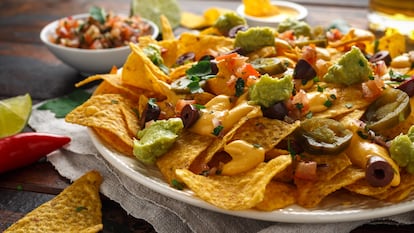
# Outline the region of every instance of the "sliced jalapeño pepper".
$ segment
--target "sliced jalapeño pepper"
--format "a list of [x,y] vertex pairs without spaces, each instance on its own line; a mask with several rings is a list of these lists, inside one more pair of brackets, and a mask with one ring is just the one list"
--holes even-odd
[[296,130],[295,134],[295,138],[300,144],[306,152],[313,154],[337,154],[341,152],[347,148],[350,144],[352,136],[352,132],[346,128],[343,124],[337,121],[332,119],[322,118],[311,118],[303,121],[300,127]]
[[405,92],[398,89],[392,88],[388,88],[383,91],[381,96],[377,98],[374,102],[369,105],[363,117],[363,119],[367,125],[368,128],[374,131],[386,130],[394,126],[403,121],[410,115],[411,111],[410,101],[409,97]]

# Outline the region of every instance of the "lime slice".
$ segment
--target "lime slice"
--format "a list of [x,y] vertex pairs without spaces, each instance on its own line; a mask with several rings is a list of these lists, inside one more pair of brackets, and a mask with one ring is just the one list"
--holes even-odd
[[21,132],[24,128],[31,113],[32,106],[32,102],[31,98],[29,94],[18,96],[6,99],[0,100],[0,138],[12,135]]
[[152,21],[161,29],[160,16],[162,14],[167,17],[171,25],[171,27],[175,28],[179,26],[181,17],[181,11],[176,0],[131,0],[131,15],[138,15],[142,17]]

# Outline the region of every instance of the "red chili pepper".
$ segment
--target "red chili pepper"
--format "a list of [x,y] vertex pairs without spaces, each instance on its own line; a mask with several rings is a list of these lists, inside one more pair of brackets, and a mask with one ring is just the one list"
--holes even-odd
[[70,137],[44,133],[30,132],[25,132],[14,135],[0,139],[0,173],[28,165],[37,161],[51,152],[60,148],[71,141]]

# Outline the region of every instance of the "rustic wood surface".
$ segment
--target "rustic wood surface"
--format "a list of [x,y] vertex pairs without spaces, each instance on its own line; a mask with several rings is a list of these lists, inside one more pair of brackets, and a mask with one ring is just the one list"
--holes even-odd
[[[110,1],[105,0],[3,0],[0,3],[0,98],[29,93],[37,101],[63,95],[73,90],[73,84],[83,78],[78,72],[63,64],[52,55],[40,41],[39,36],[41,28],[49,22],[68,15],[86,12],[92,5],[96,5],[119,12],[127,13],[129,9],[129,0]],[[52,198],[70,184],[70,181],[59,175],[52,165],[43,159],[35,164],[0,175],[0,231],[2,231],[30,211],[36,207]],[[327,26],[335,19],[344,19],[352,25],[361,28],[366,28],[367,0],[298,0],[297,2],[302,4],[308,8],[309,14],[307,21],[312,25],[320,25]],[[103,196],[102,195],[104,232],[155,232],[151,225],[144,221],[130,216],[116,203]],[[235,9],[241,1],[207,1],[179,0],[182,10],[201,13],[208,7],[215,6]],[[352,233],[373,232],[377,233],[386,232],[414,232],[414,226],[364,225],[352,231]]]

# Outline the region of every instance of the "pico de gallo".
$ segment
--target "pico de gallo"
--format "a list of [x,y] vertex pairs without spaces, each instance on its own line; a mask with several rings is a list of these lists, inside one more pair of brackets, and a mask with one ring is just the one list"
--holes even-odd
[[150,35],[152,32],[151,26],[139,16],[134,16],[128,17],[114,14],[112,11],[107,13],[104,9],[95,6],[90,9],[88,18],[77,18],[70,16],[59,20],[58,25],[55,30],[55,34],[48,39],[53,43],[64,46],[73,48],[90,49],[103,49],[127,46],[129,42],[137,42],[139,37],[145,35]]

